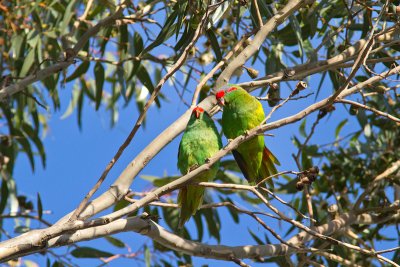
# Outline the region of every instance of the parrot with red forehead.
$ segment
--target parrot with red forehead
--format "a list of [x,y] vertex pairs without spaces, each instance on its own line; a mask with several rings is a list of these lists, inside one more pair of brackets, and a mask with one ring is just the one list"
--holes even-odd
[[[222,122],[222,126],[223,132],[228,139],[233,139],[260,125],[265,118],[264,110],[260,102],[241,87],[232,85],[228,89],[217,91],[216,96],[218,104],[223,107]],[[237,149],[232,151],[234,158],[243,174],[250,184],[256,184],[266,177],[277,173],[276,165],[280,165],[279,161],[265,145],[264,136],[260,135],[253,138],[239,145]]]
[[[222,141],[213,120],[211,118],[201,107],[195,107],[192,112],[191,116],[179,146],[178,157],[178,167],[181,173],[185,175],[193,169],[204,164],[206,160],[212,156],[222,148]],[[180,207],[180,214],[178,227],[181,228],[199,208],[202,204],[205,191],[203,187],[188,185],[180,189],[178,196],[178,203]],[[208,182],[213,180],[217,173],[219,165],[219,161],[210,167],[210,169],[198,175],[194,180],[194,182]]]

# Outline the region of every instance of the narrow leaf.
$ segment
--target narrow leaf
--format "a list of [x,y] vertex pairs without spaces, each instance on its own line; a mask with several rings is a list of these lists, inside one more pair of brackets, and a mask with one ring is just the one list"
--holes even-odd
[[96,107],[95,107],[97,111],[100,106],[102,98],[103,86],[104,85],[105,73],[104,68],[101,63],[97,62],[94,68],[95,81],[96,87],[95,101]]
[[125,243],[118,239],[114,237],[110,236],[105,236],[105,239],[110,243],[116,247],[120,248],[124,248],[125,247]]
[[70,76],[66,78],[66,82],[69,82],[75,79],[80,77],[87,72],[88,68],[89,70],[90,63],[89,61],[85,61],[81,63]]
[[173,25],[178,15],[178,10],[174,10],[167,19],[162,29],[156,39],[140,53],[144,54],[149,51],[163,43],[166,40],[175,32],[175,27]]
[[216,57],[216,61],[218,62],[222,60],[222,55],[220,47],[217,39],[213,31],[213,30],[210,29],[206,31],[207,35],[208,38],[211,44],[211,46],[214,52]]
[[110,257],[114,255],[110,253],[89,247],[81,247],[74,249],[70,254],[76,258],[91,258]]
[[5,180],[2,180],[1,189],[0,210],[0,214],[2,214],[6,206],[9,194],[7,183]]
[[42,203],[39,192],[37,194],[37,206],[39,219],[41,219],[43,214],[43,208]]
[[337,127],[335,131],[335,138],[337,139],[339,136],[340,132],[344,126],[348,121],[348,119],[344,119],[346,120],[342,120]]
[[151,254],[148,246],[145,246],[145,259],[146,267],[150,267],[151,265]]

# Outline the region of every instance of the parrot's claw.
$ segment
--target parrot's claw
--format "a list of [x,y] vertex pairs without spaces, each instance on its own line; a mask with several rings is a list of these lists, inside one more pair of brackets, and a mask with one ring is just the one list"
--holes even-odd
[[206,158],[205,161],[205,163],[210,163],[211,159],[210,161],[210,158]]
[[248,136],[249,135],[249,131],[247,130],[244,131],[244,136]]
[[200,166],[197,164],[195,164],[193,165],[189,168],[189,172],[193,171],[194,170]]
[[234,140],[232,139],[227,139],[228,143],[232,142]]

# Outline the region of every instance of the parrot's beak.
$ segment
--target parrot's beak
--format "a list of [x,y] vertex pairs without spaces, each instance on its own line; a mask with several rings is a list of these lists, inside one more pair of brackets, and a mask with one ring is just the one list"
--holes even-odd
[[199,119],[200,117],[201,112],[198,110],[196,110],[195,113],[196,118]]
[[225,103],[224,98],[219,98],[217,102],[218,102],[219,105],[224,106],[225,106]]

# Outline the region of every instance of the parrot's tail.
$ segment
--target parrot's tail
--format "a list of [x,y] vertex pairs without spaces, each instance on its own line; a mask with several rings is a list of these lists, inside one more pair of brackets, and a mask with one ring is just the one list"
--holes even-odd
[[205,190],[204,188],[197,186],[190,186],[190,185],[183,188],[179,191],[178,198],[178,203],[181,208],[180,210],[180,214],[179,219],[178,228],[181,229],[185,223],[189,220],[191,216],[196,214],[197,211],[203,202],[203,198]]
[[280,165],[280,163],[279,161],[267,147],[264,147],[263,154],[262,166],[261,171],[261,180],[266,178],[267,177],[277,173],[277,170],[275,165]]

